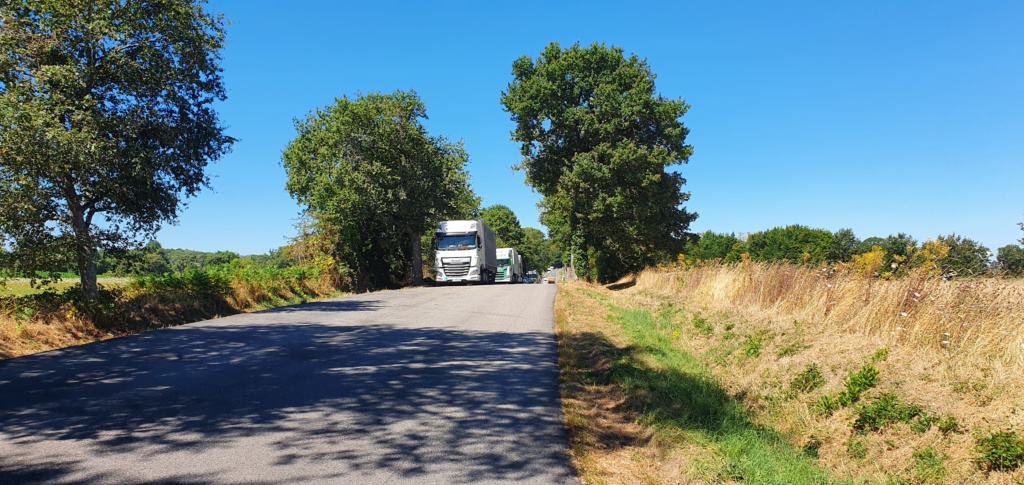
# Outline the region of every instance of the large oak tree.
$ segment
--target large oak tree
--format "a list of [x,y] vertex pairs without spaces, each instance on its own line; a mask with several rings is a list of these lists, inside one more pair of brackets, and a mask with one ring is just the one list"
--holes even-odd
[[666,171],[669,167],[687,162],[692,150],[686,143],[687,130],[680,120],[689,107],[683,100],[662,98],[655,90],[655,76],[645,61],[634,56],[626,57],[621,49],[598,44],[583,48],[578,44],[565,49],[553,42],[535,59],[525,56],[512,63],[513,79],[500,99],[516,124],[512,139],[521,143],[522,163],[528,181],[542,196],[542,219],[562,249],[570,252],[576,266],[584,268],[589,279],[609,280],[668,258],[682,248],[690,222],[697,216],[681,207],[690,195],[682,191],[685,181],[678,173]]
[[223,46],[223,19],[205,12],[202,0],[13,0],[0,3],[0,238],[9,251],[5,260],[9,270],[32,274],[51,269],[70,253],[77,266],[85,299],[92,300],[97,297],[96,266],[97,249],[130,245],[152,236],[162,223],[175,221],[183,197],[192,196],[207,184],[206,165],[226,152],[233,140],[225,135],[213,105],[226,97],[221,78],[220,53]]

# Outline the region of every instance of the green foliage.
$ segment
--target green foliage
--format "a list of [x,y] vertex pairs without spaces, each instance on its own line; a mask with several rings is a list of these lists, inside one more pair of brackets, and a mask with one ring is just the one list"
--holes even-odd
[[425,106],[414,92],[397,91],[390,94],[371,94],[355,98],[342,97],[326,108],[315,111],[296,123],[297,137],[290,142],[283,155],[283,163],[288,176],[287,189],[306,209],[315,222],[314,235],[324,241],[323,247],[333,259],[351,270],[356,288],[377,288],[398,285],[410,280],[416,282],[422,275],[421,245],[424,235],[433,229],[439,220],[463,215],[477,206],[479,201],[470,189],[465,168],[469,158],[461,144],[452,144],[441,138],[430,137],[421,122],[426,116]]
[[937,238],[949,248],[949,255],[939,261],[939,265],[944,274],[960,276],[981,276],[987,274],[990,268],[991,251],[979,242],[953,234]]
[[525,234],[518,218],[511,209],[503,205],[493,205],[482,210],[480,216],[496,234],[498,247],[511,247],[519,250],[522,246],[525,238]]
[[792,225],[751,234],[746,243],[746,248],[752,259],[759,261],[780,262],[788,262],[796,264],[819,264],[827,261],[828,256],[833,250],[833,235],[830,231],[822,229],[813,229],[799,225]]
[[841,408],[842,406],[836,397],[827,394],[819,397],[810,407],[817,413],[822,415],[829,416],[833,414]]
[[790,389],[795,392],[802,393],[808,392],[819,388],[825,384],[825,379],[819,367],[815,364],[811,363],[801,372],[794,377],[790,384]]
[[872,431],[878,431],[898,422],[908,423],[924,414],[923,410],[920,406],[904,403],[897,395],[890,393],[885,393],[869,404],[861,406],[857,409],[857,416],[853,425],[854,429],[861,432]]
[[748,335],[745,339],[742,347],[744,355],[749,358],[755,358],[761,355],[765,342],[771,337],[765,332],[761,331],[751,335]]
[[688,242],[685,249],[685,253],[688,259],[692,261],[717,260],[728,262],[735,262],[739,260],[743,245],[739,239],[733,234],[721,234],[708,231],[701,235],[695,240]]
[[924,433],[931,429],[931,427],[937,423],[940,418],[939,417],[923,411],[919,415],[914,418],[910,423],[911,430],[917,433]]
[[688,131],[679,120],[689,108],[682,100],[667,99],[655,93],[654,74],[645,61],[635,56],[626,57],[621,49],[598,44],[586,48],[577,44],[565,49],[553,42],[535,59],[525,56],[512,63],[513,78],[500,100],[516,124],[512,139],[520,143],[523,159],[519,167],[526,172],[527,182],[542,195],[542,220],[559,246],[574,258],[577,272],[591,279],[607,281],[669,259],[681,251],[690,222],[696,217],[682,207],[690,195],[681,191],[685,181],[678,173],[666,171],[669,167],[686,162],[693,150],[685,142]]
[[825,260],[829,262],[849,262],[856,253],[857,255],[860,242],[851,229],[840,229],[833,234],[829,245],[825,253]]
[[559,252],[551,239],[546,238],[544,234],[541,230],[530,227],[523,228],[524,240],[521,246],[521,252],[527,269],[534,269],[540,271],[555,265],[559,257]]
[[875,363],[879,363],[887,360],[890,354],[890,349],[884,347],[877,350],[871,357],[871,362]]
[[1006,275],[1018,277],[1024,276],[1024,247],[1017,245],[1008,245],[998,249],[997,261],[999,269]]
[[869,364],[849,376],[846,380],[844,389],[840,393],[837,398],[838,403],[842,406],[848,406],[859,401],[862,394],[877,385],[879,376],[879,372],[877,368]]
[[1012,471],[1024,466],[1024,438],[1011,431],[999,431],[977,439],[978,464],[981,468],[990,471]]
[[917,241],[912,237],[903,233],[889,236],[883,240],[880,246],[885,252],[885,258],[881,269],[883,276],[899,276],[905,274],[910,268],[910,262],[917,247]]
[[127,247],[152,235],[162,224],[176,220],[181,198],[193,196],[208,183],[204,168],[225,153],[234,140],[224,134],[213,106],[227,97],[221,81],[220,54],[224,40],[223,19],[205,12],[200,0],[112,2],[77,4],[40,0],[0,2],[0,245],[12,250],[3,260],[6,268],[34,276],[73,263],[80,277],[86,299],[94,300],[99,296],[96,281],[97,249]]
[[914,464],[914,476],[917,482],[922,483],[943,483],[946,473],[943,456],[932,447],[927,447],[917,451],[913,454]]
[[226,272],[218,271],[209,271],[197,269],[190,269],[179,273],[167,273],[156,275],[140,276],[134,283],[137,288],[153,293],[161,293],[182,292],[218,296],[223,296],[229,293],[231,280]]
[[961,428],[959,422],[954,416],[950,416],[946,415],[939,418],[936,423],[937,427],[941,433],[945,434],[956,433],[960,432]]

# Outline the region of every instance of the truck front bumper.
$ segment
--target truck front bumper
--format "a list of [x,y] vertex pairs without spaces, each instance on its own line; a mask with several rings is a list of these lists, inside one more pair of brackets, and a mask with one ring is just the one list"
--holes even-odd
[[477,282],[481,281],[479,274],[470,274],[470,275],[459,277],[447,277],[443,275],[437,275],[437,281],[445,283],[449,282],[453,283],[458,282]]

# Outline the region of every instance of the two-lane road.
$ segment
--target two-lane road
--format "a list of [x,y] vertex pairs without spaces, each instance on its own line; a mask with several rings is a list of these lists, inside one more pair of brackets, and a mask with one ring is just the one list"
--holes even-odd
[[179,483],[427,483],[508,482],[559,483],[575,481],[568,457],[559,401],[552,310],[555,287],[546,285],[483,286],[426,288],[381,292],[251,314],[238,315],[0,363],[0,483],[38,482]]

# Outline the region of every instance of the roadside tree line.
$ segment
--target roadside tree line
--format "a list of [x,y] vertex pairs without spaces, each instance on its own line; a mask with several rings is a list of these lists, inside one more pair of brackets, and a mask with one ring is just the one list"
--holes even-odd
[[921,242],[904,233],[882,237],[870,237],[860,240],[851,229],[842,229],[835,232],[798,225],[791,225],[753,233],[743,238],[731,233],[706,232],[693,237],[679,256],[680,261],[691,264],[710,260],[732,263],[748,260],[767,262],[782,262],[804,265],[842,265],[866,275],[887,279],[902,276],[916,270],[949,278],[993,275],[1024,276],[1024,237],[1018,243],[999,248],[996,254],[982,244],[969,238],[952,234]]

